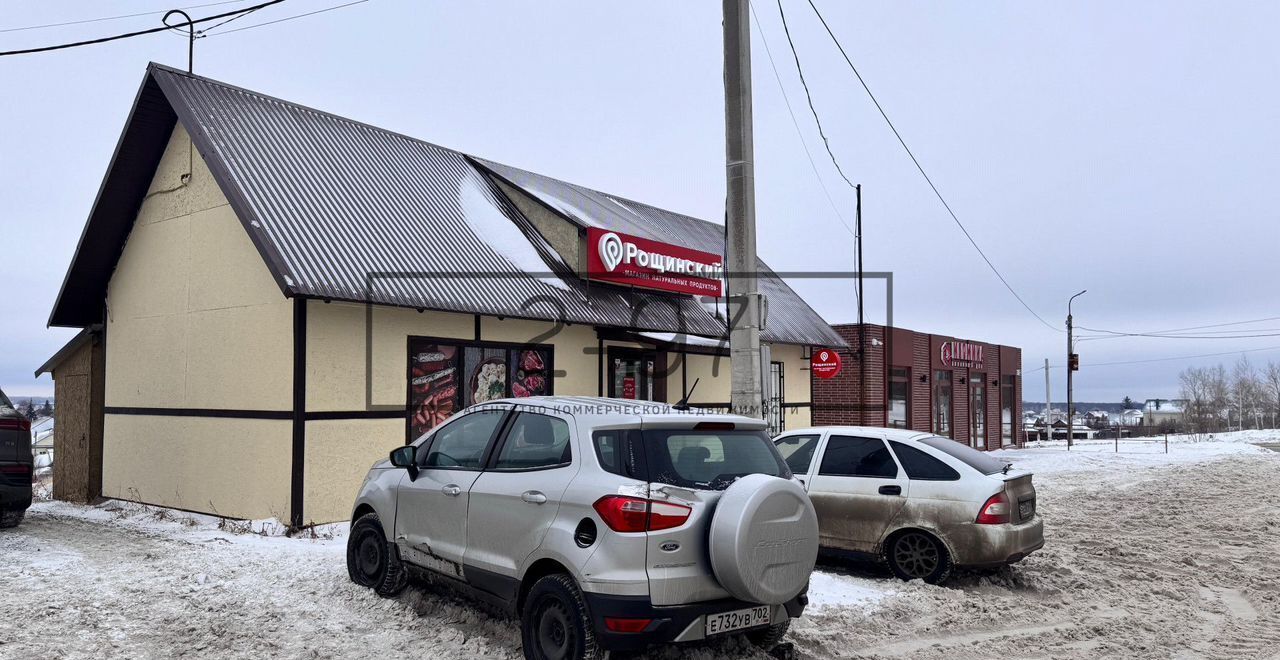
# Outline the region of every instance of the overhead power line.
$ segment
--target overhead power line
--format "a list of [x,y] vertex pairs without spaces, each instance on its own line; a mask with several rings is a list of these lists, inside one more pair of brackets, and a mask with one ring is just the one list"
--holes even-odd
[[[1217,357],[1247,353],[1262,352],[1280,350],[1280,345],[1274,346],[1191,355],[1108,362],[1094,363],[1082,363],[1079,368],[1083,369],[1094,367],[1115,366],[1140,364],[1171,361],[1180,361],[1211,357]],[[1024,371],[1024,373],[1033,373],[1044,370],[1043,366]],[[1051,365],[1050,369],[1062,369],[1065,365]]]
[[834,201],[820,173],[800,127],[774,59],[762,26],[752,4],[751,8],[752,16],[759,34],[776,81],[798,137],[819,185],[837,218],[850,235],[855,235],[854,229],[847,222]]
[[[1104,333],[1104,336],[1094,336],[1087,339],[1112,339],[1126,337],[1186,338],[1195,338],[1185,334],[1192,331],[1243,325],[1280,320],[1280,317],[1267,317],[1265,318],[1171,329],[1145,332],[1125,332],[1102,329],[1082,328],[1091,332]],[[1219,338],[1248,338],[1248,335],[1240,335],[1236,333],[1252,333],[1280,331],[1276,329],[1240,329],[1238,330],[1212,331],[1201,333],[1208,335],[1223,335]]]
[[1025,309],[1043,325],[1054,331],[1065,332],[1062,328],[1052,325],[1032,309],[987,256],[966,228],[921,164],[865,81],[840,42],[812,0],[809,0],[809,4],[859,82],[915,166],[955,223],[991,270],[1005,287]]
[[[846,229],[850,236],[856,237],[856,233],[846,220],[836,204],[817,167],[792,106],[775,61],[772,55],[765,32],[755,11],[753,3],[749,3],[749,7],[753,21],[759,34],[772,70],[798,138],[818,184],[840,224]],[[854,291],[855,301],[861,302],[860,294],[855,286]]]
[[306,17],[363,3],[369,0],[354,0],[354,1],[309,12],[255,24],[213,33],[206,34],[205,36],[219,36],[256,28],[296,19]]
[[48,46],[0,52],[0,56],[6,56],[39,53],[110,42],[169,30],[175,27],[191,26],[247,12],[255,11],[262,8],[280,3],[285,0],[269,0],[260,4],[186,22],[169,24],[154,28],[99,38],[81,41]]
[[785,35],[792,54],[802,86],[805,92],[807,103],[813,117],[824,146],[835,168],[842,178],[852,189],[856,186],[845,174],[831,148],[829,140],[825,133],[803,71],[796,47],[790,33],[782,3],[782,0],[777,0],[778,7]]
[[[1,33],[35,30],[117,20],[144,16],[165,14],[169,10],[158,10],[129,14],[94,18],[54,23],[0,29]],[[245,2],[247,0],[221,0],[221,1],[178,7],[178,9],[188,10],[200,8]]]

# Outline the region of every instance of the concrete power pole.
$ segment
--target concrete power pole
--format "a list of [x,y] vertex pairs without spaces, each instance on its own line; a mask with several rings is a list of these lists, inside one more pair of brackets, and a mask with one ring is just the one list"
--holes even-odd
[[724,66],[727,171],[726,248],[727,293],[730,324],[729,338],[731,358],[731,410],[753,417],[764,417],[763,382],[760,339],[762,309],[756,274],[756,246],[749,21],[749,0],[723,0]]

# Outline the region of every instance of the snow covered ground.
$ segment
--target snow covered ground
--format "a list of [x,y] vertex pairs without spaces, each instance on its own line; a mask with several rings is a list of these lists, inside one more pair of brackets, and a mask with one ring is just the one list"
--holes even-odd
[[[1168,445],[1125,440],[1118,455],[1107,441],[1003,451],[998,455],[1036,473],[1040,512],[1046,519],[1047,546],[1018,565],[997,571],[961,572],[945,587],[900,583],[874,565],[824,563],[811,582],[812,607],[789,636],[802,657],[1263,657],[1280,649],[1280,567],[1276,563],[1280,525],[1280,455],[1249,443],[1280,442],[1280,432],[1242,432],[1203,440],[1174,436]],[[115,502],[94,508],[40,501],[20,528],[0,532],[0,657],[129,658],[209,657],[404,658],[520,657],[518,626],[443,591],[414,587],[399,599],[385,600],[347,581],[344,562],[345,526],[318,529],[318,539],[246,534],[215,519]],[[708,647],[655,649],[648,658],[724,658],[752,656],[750,648],[732,640]]]

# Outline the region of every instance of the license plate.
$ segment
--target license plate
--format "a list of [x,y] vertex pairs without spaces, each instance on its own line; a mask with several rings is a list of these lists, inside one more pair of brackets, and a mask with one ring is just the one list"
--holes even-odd
[[751,608],[715,614],[707,615],[705,627],[705,635],[708,636],[770,624],[770,609],[767,605]]
[[1019,509],[1020,519],[1025,520],[1029,519],[1035,514],[1035,500],[1032,499],[1019,502]]

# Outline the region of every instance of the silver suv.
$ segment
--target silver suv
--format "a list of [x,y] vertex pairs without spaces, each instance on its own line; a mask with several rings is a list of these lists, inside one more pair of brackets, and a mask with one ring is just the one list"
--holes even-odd
[[741,632],[763,648],[774,647],[807,603],[806,588],[819,548],[815,509],[770,440],[761,420],[628,400],[575,397],[538,397],[478,403],[373,466],[360,490],[353,513],[347,558],[350,579],[390,597],[405,588],[409,574],[450,583],[520,618],[526,658],[592,658],[614,649],[632,649],[655,643],[682,642]]

